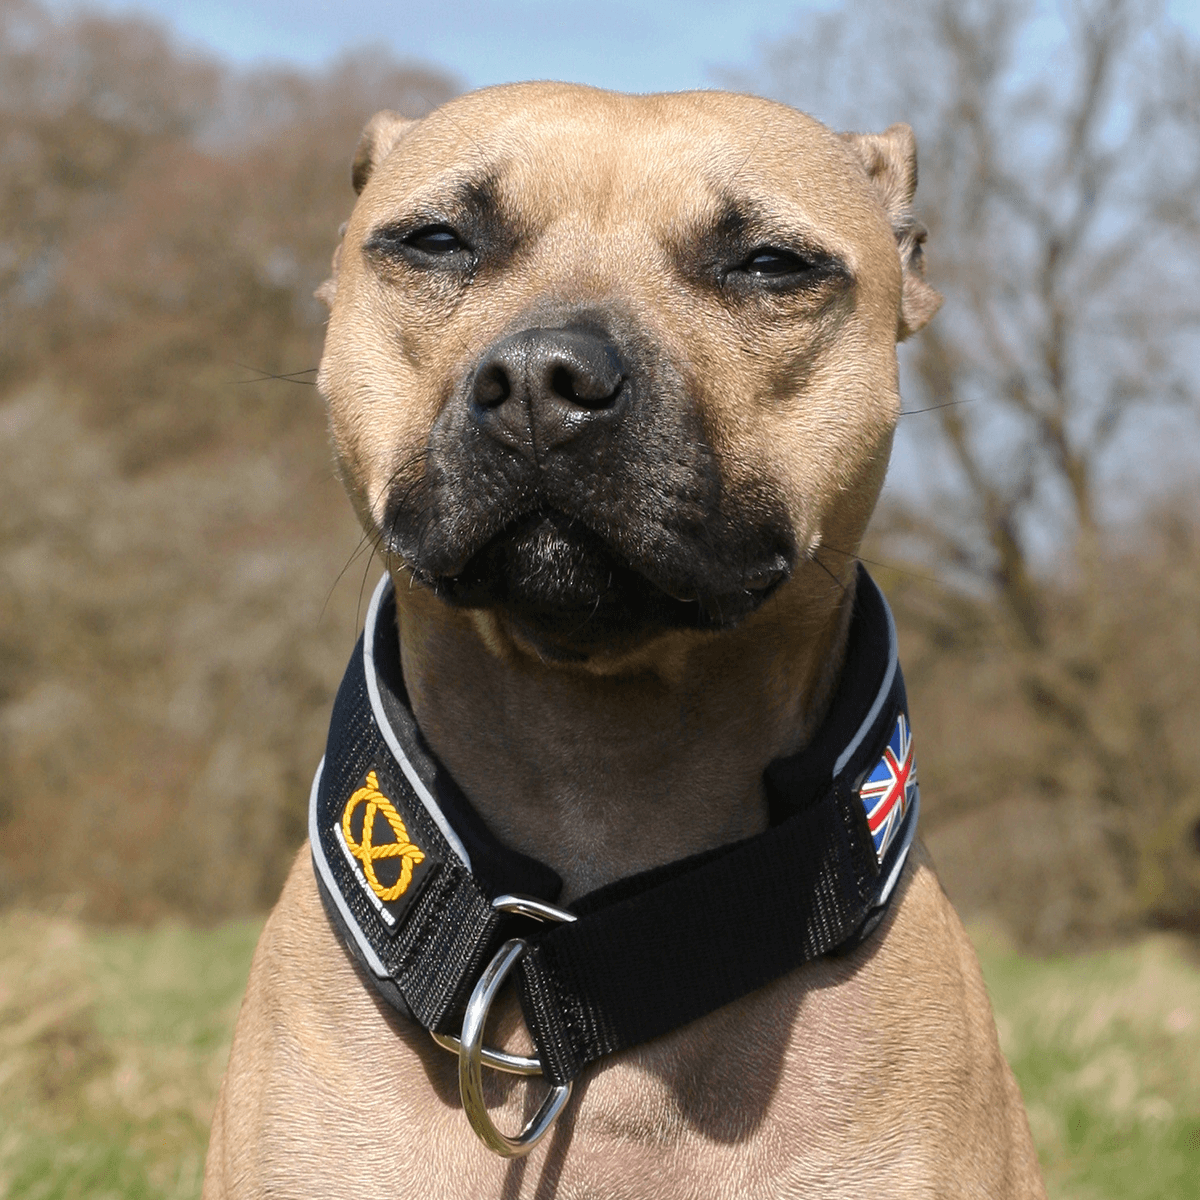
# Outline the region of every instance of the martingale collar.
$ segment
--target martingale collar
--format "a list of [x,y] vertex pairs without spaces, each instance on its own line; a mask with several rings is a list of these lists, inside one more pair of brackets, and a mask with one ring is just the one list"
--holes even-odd
[[763,774],[772,823],[764,833],[611,883],[571,903],[572,922],[541,926],[492,906],[497,896],[515,894],[554,904],[562,882],[551,868],[505,846],[491,833],[423,739],[410,708],[401,673],[394,596],[386,575],[373,595],[365,626],[334,703],[326,754],[315,775],[310,798],[309,832],[316,879],[330,919],[373,987],[398,1011],[438,1035],[458,1034],[467,1000],[504,939],[518,933],[529,942],[515,969],[521,1007],[548,1081],[567,1086],[590,1061],[673,1030],[822,955],[846,951],[868,936],[886,910],[915,833],[920,797],[894,626],[886,600],[861,565],[844,667],[830,712],[805,751],[771,763]]

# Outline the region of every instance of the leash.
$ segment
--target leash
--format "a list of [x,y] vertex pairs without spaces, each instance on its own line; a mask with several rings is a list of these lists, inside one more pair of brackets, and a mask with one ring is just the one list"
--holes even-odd
[[[318,888],[331,922],[373,986],[387,1002],[459,1056],[460,1094],[473,1127],[487,1146],[506,1157],[526,1153],[545,1134],[569,1097],[572,1083],[590,1062],[676,1029],[823,955],[847,952],[870,935],[886,911],[915,833],[920,796],[893,621],[883,595],[861,564],[842,675],[825,722],[804,752],[770,763],[763,774],[771,825],[758,835],[613,882],[559,908],[560,878],[550,867],[500,844],[426,744],[413,716],[402,677],[391,580],[381,580],[335,701],[326,752],[312,785],[308,828]],[[544,1077],[552,1087],[541,1108],[515,1138],[496,1129],[483,1104],[481,1076],[483,1067]],[[483,1030],[493,998],[511,974],[537,1055],[516,1057],[483,1046]]]

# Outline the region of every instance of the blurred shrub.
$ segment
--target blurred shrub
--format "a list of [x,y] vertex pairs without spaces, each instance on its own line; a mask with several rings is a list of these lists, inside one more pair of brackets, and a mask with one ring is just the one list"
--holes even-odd
[[[998,917],[1023,945],[1053,950],[1152,925],[1200,933],[1200,764],[1193,750],[1200,714],[1200,506],[1187,494],[1151,510],[1107,547],[1097,582],[1063,579],[1041,585],[1045,632],[1041,646],[1030,648],[1001,603],[966,595],[930,578],[926,568],[874,568],[894,604],[917,738],[924,830],[950,896],[967,915]],[[905,528],[897,513],[884,511],[873,536],[883,548]]]

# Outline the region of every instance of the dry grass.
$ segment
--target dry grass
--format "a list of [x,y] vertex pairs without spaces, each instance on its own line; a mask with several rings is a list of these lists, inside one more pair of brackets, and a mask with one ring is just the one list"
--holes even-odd
[[977,930],[976,936],[997,1015],[1002,1044],[1020,1082],[1052,1197],[1082,1200],[1194,1199],[1200,1177],[1200,966],[1189,943],[1163,935],[1104,952],[1039,960],[1018,955]]

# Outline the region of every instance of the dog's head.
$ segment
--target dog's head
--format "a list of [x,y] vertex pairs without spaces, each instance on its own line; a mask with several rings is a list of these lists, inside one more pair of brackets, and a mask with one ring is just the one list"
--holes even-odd
[[727,629],[761,608],[826,544],[839,548],[832,570],[844,576],[881,487],[899,406],[895,343],[931,317],[939,299],[923,278],[920,229],[909,211],[917,175],[912,134],[900,125],[881,135],[837,135],[797,111],[752,97],[715,93],[633,97],[553,83],[488,89],[462,97],[417,122],[381,112],[366,126],[352,174],[360,195],[322,295],[333,310],[320,372],[342,476],[366,530],[416,581],[453,605],[495,610],[541,650],[568,657],[631,647],[670,629]]

